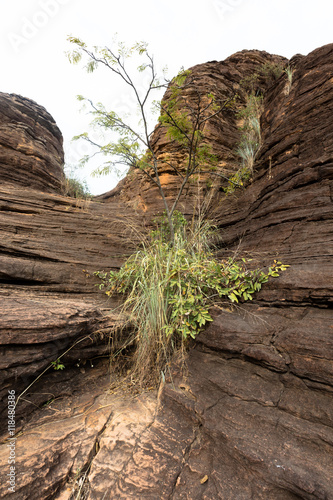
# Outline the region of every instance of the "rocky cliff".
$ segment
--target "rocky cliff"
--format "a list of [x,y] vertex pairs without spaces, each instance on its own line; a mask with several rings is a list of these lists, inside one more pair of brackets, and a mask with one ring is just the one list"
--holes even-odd
[[[0,197],[1,259],[1,355],[2,397],[13,387],[18,394],[55,359],[77,341],[65,359],[66,371],[46,373],[21,398],[18,405],[16,453],[16,493],[9,494],[5,477],[8,457],[6,428],[0,451],[2,498],[74,498],[73,491],[82,498],[105,498],[272,499],[333,499],[333,431],[332,240],[333,134],[331,121],[333,108],[333,45],[327,45],[305,56],[296,55],[289,63],[293,70],[292,86],[286,91],[286,74],[258,82],[266,90],[261,124],[262,144],[255,163],[253,182],[245,189],[226,196],[220,184],[212,193],[215,219],[220,232],[219,255],[249,253],[261,265],[276,257],[292,267],[281,277],[267,284],[253,302],[230,312],[229,307],[214,310],[214,321],[197,339],[187,358],[188,373],[182,378],[175,364],[173,376],[160,387],[157,397],[154,391],[135,397],[130,393],[114,394],[109,392],[108,362],[98,360],[109,350],[107,339],[122,321],[115,311],[107,317],[104,313],[110,307],[97,292],[90,274],[95,269],[118,267],[134,246],[135,240],[124,223],[130,217],[141,230],[160,206],[155,190],[143,179],[125,179],[114,191],[82,205],[60,194],[58,187],[61,181],[61,136],[51,118],[38,133],[29,151],[20,148],[20,166],[11,177],[5,167]],[[191,69],[201,86],[225,96],[237,92],[243,101],[241,81],[265,64],[284,60],[259,51],[242,51],[221,62],[210,62]],[[41,113],[40,108],[29,100],[1,94],[0,98],[2,163],[9,166],[13,153],[7,139],[22,144],[22,131],[33,127],[29,117]],[[237,162],[235,150],[239,137],[235,115],[231,111],[210,125],[209,136],[221,169],[234,172]],[[46,177],[41,185],[29,177],[32,167],[20,173],[21,166],[41,157],[42,137],[53,145],[52,166],[44,169],[55,177],[53,188]],[[158,128],[157,147],[160,155],[174,147]],[[173,196],[176,180],[167,170],[161,175],[169,196]],[[194,191],[190,188],[181,201],[187,214],[193,209]],[[20,116],[15,110],[20,102]]]
[[49,192],[60,192],[63,175],[63,169],[64,155],[62,145],[62,135],[52,117],[44,108],[33,101],[14,94],[9,95],[1,93],[0,155],[0,174],[2,182],[6,181],[13,184]]

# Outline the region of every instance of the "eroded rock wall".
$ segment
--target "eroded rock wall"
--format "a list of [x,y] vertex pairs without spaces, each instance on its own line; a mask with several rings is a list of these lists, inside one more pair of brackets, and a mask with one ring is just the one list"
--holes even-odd
[[8,182],[49,192],[60,192],[64,176],[63,171],[64,155],[62,145],[63,141],[61,132],[50,114],[41,106],[30,99],[14,94],[0,93],[0,176],[1,182]]
[[[258,499],[333,499],[332,469],[333,465],[333,396],[332,275],[333,223],[332,219],[333,133],[331,120],[333,109],[333,44],[319,49],[305,57],[297,56],[290,61],[294,70],[290,91],[284,73],[266,92],[261,126],[263,143],[257,158],[253,183],[245,189],[227,197],[222,193],[215,194],[214,213],[220,232],[220,255],[246,254],[254,257],[256,265],[264,265],[278,259],[291,266],[282,276],[266,285],[252,303],[240,305],[232,311],[229,306],[215,311],[215,320],[197,339],[187,358],[188,372],[185,378],[176,374],[163,386],[155,421],[142,435],[120,477],[111,480],[112,490],[99,474],[98,454],[92,466],[90,498],[102,498],[102,490],[109,499],[115,491],[117,498]],[[248,55],[240,53],[228,59],[237,61],[237,70],[242,67],[242,58]],[[104,455],[110,447],[101,440]],[[132,477],[139,479],[133,484]]]
[[[214,311],[214,322],[198,336],[187,357],[187,372],[184,378],[177,367],[160,389],[156,408],[153,392],[120,402],[106,392],[105,367],[70,367],[62,373],[55,372],[44,378],[26,400],[40,408],[25,422],[17,442],[21,452],[18,459],[18,488],[15,498],[71,498],[85,478],[84,494],[90,499],[136,498],[239,499],[250,500],[332,499],[333,416],[332,273],[333,228],[332,223],[333,135],[331,120],[333,108],[333,45],[327,45],[305,56],[296,55],[290,62],[294,72],[290,90],[284,73],[274,82],[260,82],[266,89],[261,125],[263,142],[255,164],[252,184],[228,197],[218,188],[213,194],[214,216],[220,231],[219,253],[221,257],[236,253],[253,256],[255,265],[265,265],[278,258],[291,267],[278,278],[267,283],[252,303],[244,304],[232,311],[228,304]],[[93,283],[85,279],[82,269],[94,270],[106,266],[117,268],[131,247],[116,214],[137,217],[136,225],[142,224],[144,213],[148,220],[161,207],[154,190],[145,181],[128,177],[113,191],[84,207],[58,195],[21,190],[19,186],[3,189],[1,217],[3,268],[1,294],[8,311],[3,326],[12,343],[4,346],[13,362],[10,369],[21,369],[29,351],[40,371],[42,364],[39,347],[46,348],[49,337],[69,342],[115,324],[119,317],[104,318],[101,300],[93,291]],[[223,95],[236,90],[241,93],[240,81],[265,62],[285,60],[256,51],[242,51],[219,63],[212,62],[194,67],[195,74],[209,93],[212,84]],[[235,151],[239,136],[233,112],[212,125],[211,138],[222,168],[236,169]],[[175,180],[167,170],[162,176],[172,198],[175,191]],[[159,152],[172,151],[161,130],[157,129]],[[191,189],[181,201],[189,215],[194,207]],[[5,472],[7,452],[4,443],[0,450],[1,471]],[[38,434],[38,448],[31,444]],[[7,381],[16,379],[12,371]]]
[[[111,306],[98,291],[96,285],[98,281],[93,275],[94,271],[113,268],[118,269],[124,260],[135,248],[138,236],[130,230],[130,220],[139,232],[143,222],[142,217],[116,199],[108,205],[93,201],[62,196],[63,162],[62,136],[53,119],[45,109],[28,99],[16,95],[0,94],[0,306],[0,393],[1,433],[5,428],[6,395],[9,389],[21,392],[53,362],[68,349],[75,345],[62,360],[66,365],[107,354],[110,350],[108,334],[121,324],[118,313],[105,317]],[[36,400],[27,404],[22,401],[17,410],[17,422],[39,404],[39,395]]]

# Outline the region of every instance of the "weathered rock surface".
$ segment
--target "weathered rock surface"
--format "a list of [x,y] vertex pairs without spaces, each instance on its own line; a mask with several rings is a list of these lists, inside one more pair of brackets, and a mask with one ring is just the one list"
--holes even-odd
[[[154,392],[131,401],[106,394],[105,366],[74,367],[46,376],[26,394],[29,404],[36,402],[39,409],[22,421],[17,441],[18,459],[16,496],[6,494],[6,441],[0,448],[2,496],[10,498],[71,498],[73,485],[91,499],[133,498],[234,499],[254,500],[333,499],[333,374],[332,259],[333,237],[333,136],[331,119],[333,108],[333,45],[327,45],[305,56],[297,56],[290,61],[294,69],[290,93],[286,91],[286,74],[267,86],[261,126],[263,142],[255,166],[255,175],[251,185],[227,198],[222,191],[214,192],[213,207],[221,237],[219,252],[222,256],[236,251],[241,255],[248,252],[261,266],[277,258],[292,266],[281,277],[268,283],[252,303],[242,305],[231,313],[229,305],[214,311],[215,320],[197,339],[187,357],[188,373],[182,378],[176,366],[172,377],[160,389],[156,409]],[[93,334],[105,320],[109,329],[120,318],[103,319],[103,305],[81,270],[119,266],[128,246],[121,227],[113,231],[104,227],[111,221],[117,224],[116,210],[135,216],[134,207],[149,215],[161,208],[152,187],[129,178],[121,183],[116,190],[98,199],[108,203],[91,203],[87,214],[62,197],[29,191],[29,197],[17,188],[12,198],[4,189],[5,210],[0,211],[4,264],[1,298],[7,300],[5,320],[8,353],[16,341],[19,348],[28,344],[22,338],[37,340],[40,334],[42,348],[47,347],[51,336],[58,341],[80,339],[84,331]],[[273,57],[257,51],[245,51],[232,56],[222,63],[208,63],[194,68],[198,79],[211,91],[210,74],[221,92],[234,87],[259,64]],[[216,135],[214,146],[226,163],[235,161],[234,148],[237,142],[235,117],[224,114],[225,124]],[[33,333],[34,318],[31,313],[20,325],[16,314],[30,299],[40,318],[40,331]],[[28,351],[17,349],[17,367],[26,366]],[[189,214],[193,200],[190,190],[182,201]],[[172,196],[174,179],[167,171],[164,175]],[[39,364],[38,342],[29,347]],[[158,148],[173,148],[164,141],[162,131]],[[42,408],[43,403],[59,396],[63,397]],[[56,332],[57,318],[62,318],[61,331]],[[224,135],[230,121],[230,136]],[[62,226],[63,239],[56,237]]]
[[[82,360],[110,352],[108,334],[120,326],[119,313],[106,316],[112,303],[105,300],[96,287],[97,279],[93,277],[93,271],[112,268],[117,269],[134,247],[135,238],[125,227],[125,217],[116,215],[124,212],[124,207],[117,202],[114,207],[88,201],[83,202],[61,196],[4,184],[1,188],[0,199],[1,252],[0,287],[1,311],[0,337],[1,351],[0,359],[1,395],[2,401],[0,412],[4,411],[4,397],[9,388],[19,391],[68,349],[79,341],[78,345],[62,358],[65,364],[78,358]],[[129,211],[127,215],[133,218],[138,229],[142,219]],[[21,404],[21,412],[25,411]]]
[[[96,288],[97,279],[92,276],[94,271],[119,267],[125,258],[135,247],[137,237],[129,228],[129,219],[139,231],[143,223],[142,217],[117,200],[107,206],[93,201],[70,198],[51,191],[60,190],[63,173],[59,158],[63,158],[61,134],[50,115],[42,108],[28,99],[0,94],[0,114],[5,117],[0,125],[0,155],[3,159],[0,169],[1,184],[0,189],[0,299],[1,303],[0,314],[0,397],[1,433],[5,427],[4,413],[6,405],[6,395],[9,388],[19,392],[28,386],[31,381],[68,349],[79,341],[62,359],[64,364],[105,354],[110,351],[107,332],[113,332],[120,324],[119,313],[106,316],[112,304],[106,301]],[[22,142],[21,132],[28,129],[30,139],[29,150],[22,150],[10,142],[6,133],[8,126],[12,131],[10,141]],[[10,163],[17,153],[23,161],[15,166],[15,174],[9,179],[9,173],[15,165]],[[22,403],[18,409],[20,417],[27,410]],[[15,128],[15,118],[18,122]]]
[[[1,481],[0,492],[1,498],[9,498],[39,500],[43,498],[75,498],[81,490],[81,499],[86,492],[87,487],[83,480],[90,470],[93,459],[99,451],[102,437],[110,447],[112,438],[108,438],[108,433],[113,434],[113,463],[108,474],[116,474],[118,469],[127,461],[135,444],[144,429],[150,425],[154,418],[156,403],[156,393],[152,392],[136,397],[123,391],[119,394],[109,393],[110,379],[107,361],[96,367],[72,368],[63,373],[60,388],[58,374],[54,373],[46,379],[42,380],[37,393],[33,387],[28,397],[36,401],[39,392],[43,392],[48,398],[37,414],[26,418],[24,429],[16,438],[16,493],[8,494],[7,477]],[[8,458],[8,446],[1,446],[0,452],[1,474],[5,471]]]
[[62,135],[50,114],[41,106],[29,99],[13,94],[0,93],[0,174],[1,182],[5,181],[50,192],[60,192],[62,182],[64,177],[63,170],[64,157],[62,145]]
[[[198,206],[198,188],[202,197],[208,194],[207,181],[213,181],[215,188],[227,184],[226,178],[239,169],[239,158],[236,152],[240,139],[239,122],[236,111],[244,106],[247,91],[242,82],[265,65],[269,67],[275,65],[287,65],[288,61],[283,57],[269,54],[263,51],[250,51],[244,50],[220,62],[213,61],[198,65],[191,68],[191,77],[194,81],[195,89],[203,95],[207,94],[207,89],[214,94],[217,101],[222,105],[229,102],[221,114],[217,115],[205,124],[204,134],[211,152],[218,160],[214,176],[208,175],[204,168],[200,175],[200,179],[193,183],[188,183],[181,199],[180,206],[183,213],[191,214]],[[135,172],[128,176],[113,190],[96,198],[107,202],[112,200],[115,193],[132,206],[139,207],[144,211],[156,213],[164,209],[157,189],[146,177]],[[159,124],[155,129],[152,139],[157,157],[161,163],[168,154],[176,165],[183,165],[185,156],[184,151],[168,138],[165,127]],[[180,185],[181,179],[174,174],[173,169],[164,164],[160,178],[166,197],[170,204],[174,200]],[[271,85],[273,76],[269,75],[265,78],[259,75],[258,84],[262,92]],[[197,104],[195,92],[190,88],[185,91],[185,98],[192,102],[193,108]],[[169,95],[168,90],[165,95],[166,100]],[[235,103],[229,103],[233,98]]]

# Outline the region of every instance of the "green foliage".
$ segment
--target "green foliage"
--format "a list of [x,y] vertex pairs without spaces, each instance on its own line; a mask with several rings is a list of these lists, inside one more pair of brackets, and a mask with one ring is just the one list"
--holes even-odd
[[263,101],[264,93],[260,86],[261,80],[276,80],[285,72],[288,77],[288,84],[286,88],[287,95],[290,90],[292,79],[292,70],[289,65],[285,68],[283,63],[267,62],[259,67],[257,71],[246,77],[239,83],[246,92],[246,102],[245,106],[236,116],[243,122],[239,128],[241,135],[241,140],[238,145],[237,153],[241,160],[242,164],[238,171],[234,175],[229,178],[228,185],[224,190],[227,194],[233,193],[237,187],[243,187],[250,179],[253,173],[253,168],[255,159],[261,144],[260,118],[263,110]]
[[[166,81],[161,82],[161,78],[156,74],[153,58],[148,52],[146,42],[137,43],[130,47],[126,47],[124,43],[114,40],[112,48],[95,46],[90,48],[82,41],[75,37],[68,37],[68,41],[76,48],[67,54],[71,63],[77,64],[85,59],[87,62],[85,68],[88,72],[93,72],[101,66],[108,68],[113,75],[127,85],[134,96],[137,104],[141,121],[136,127],[126,114],[122,116],[114,111],[108,109],[101,103],[96,103],[81,95],[77,96],[78,100],[89,107],[93,118],[92,127],[106,135],[106,141],[101,139],[101,144],[91,140],[88,133],[84,132],[74,137],[73,140],[85,140],[97,149],[93,154],[84,156],[81,161],[81,166],[87,163],[92,156],[99,154],[108,159],[98,168],[94,170],[93,175],[107,175],[120,165],[145,171],[152,181],[151,169],[155,167],[152,156],[149,165],[141,160],[146,150],[150,151],[150,132],[148,128],[148,120],[149,106],[156,108],[156,101],[151,102],[151,93],[159,90],[167,85]],[[140,59],[140,63],[137,68],[137,73],[145,73],[146,79],[149,83],[146,89],[140,88],[135,82],[135,78],[127,68],[128,58],[136,57]]]
[[243,167],[239,168],[235,174],[229,177],[228,181],[228,185],[224,190],[225,194],[230,194],[234,193],[235,189],[240,187],[242,188],[246,186],[249,181],[251,177],[251,173],[250,169],[246,166],[241,166]]
[[91,198],[91,194],[88,187],[87,183],[84,179],[83,181],[78,178],[76,171],[77,171],[77,167],[71,165],[65,164],[64,169],[65,177],[63,182],[62,189],[64,195],[67,196],[79,199],[83,199],[86,200]]
[[79,199],[90,199],[91,195],[86,181],[81,181],[76,178],[72,177],[66,177],[63,186],[63,195]]
[[266,78],[271,78],[275,80],[279,78],[282,74],[284,70],[284,64],[281,62],[266,62],[260,67],[259,71],[259,75],[261,75],[265,77]]
[[224,190],[227,194],[233,193],[236,187],[243,187],[249,180],[253,173],[253,167],[256,155],[260,147],[261,143],[260,118],[263,107],[263,96],[251,93],[246,96],[246,105],[237,115],[238,119],[242,121],[242,124],[239,128],[241,135],[241,140],[236,151],[242,162],[241,166],[236,173],[229,178],[228,185]]
[[287,75],[288,79],[291,85],[292,82],[293,70],[289,65],[284,69],[284,71]]
[[51,363],[55,371],[56,370],[61,370],[65,369],[65,365],[63,364],[62,363],[58,358],[56,361],[54,361]]
[[262,80],[275,80],[280,77],[283,72],[286,72],[289,79],[290,71],[290,67],[284,68],[283,63],[267,62],[260,66],[257,71],[244,78],[240,83],[242,87],[246,92],[246,100],[245,107],[237,113],[237,118],[243,123],[239,128],[241,134],[241,138],[236,151],[241,160],[241,166],[237,172],[228,179],[228,186],[223,190],[228,194],[233,193],[237,187],[243,187],[250,179],[253,173],[253,168],[255,159],[261,144],[260,118],[263,110],[263,102],[264,92],[260,85]]
[[263,106],[263,95],[256,95],[252,93],[248,93],[246,97],[246,104],[244,108],[238,112],[238,118],[244,119],[244,124],[242,128],[245,132],[248,129],[252,129],[251,121],[255,118],[257,119],[260,118]]
[[139,374],[154,369],[159,373],[168,361],[171,353],[190,338],[194,339],[206,324],[212,320],[209,310],[212,305],[224,299],[234,302],[252,300],[253,296],[270,277],[276,277],[288,267],[276,261],[266,270],[250,268],[250,259],[235,260],[231,258],[222,260],[216,259],[208,244],[213,230],[208,223],[188,224],[182,214],[177,211],[174,215],[175,239],[171,245],[166,234],[168,227],[166,220],[162,218],[158,221],[159,227],[151,235],[150,241],[128,259],[118,272],[95,272],[96,276],[101,279],[100,289],[108,295],[116,294],[125,294],[124,309],[135,328],[136,335],[137,355],[136,364]]
[[263,90],[260,86],[262,80],[267,81],[273,82],[280,77],[284,70],[284,64],[282,63],[266,62],[258,68],[256,72],[253,73],[242,79],[240,83],[243,89],[244,89],[249,93],[259,94],[263,95]]
[[285,91],[287,95],[288,95],[291,89],[293,78],[293,74],[294,70],[288,65],[284,70],[285,74],[286,72],[287,78],[288,78],[286,87]]
[[[157,229],[152,231],[151,232],[150,236],[152,240],[160,240],[166,243],[170,242],[170,227],[167,219],[167,215],[164,210],[162,215],[154,219],[153,222],[157,227]],[[182,213],[177,210],[175,210],[172,215],[172,219],[174,230],[177,234],[181,233],[184,238],[186,233],[186,228],[188,224],[187,220]]]

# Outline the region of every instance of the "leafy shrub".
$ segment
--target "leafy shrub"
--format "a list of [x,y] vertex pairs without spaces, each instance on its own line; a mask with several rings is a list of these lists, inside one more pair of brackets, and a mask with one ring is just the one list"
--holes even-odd
[[258,73],[266,78],[270,78],[274,80],[278,79],[280,77],[284,70],[284,66],[283,62],[266,62],[261,66]]
[[243,167],[239,168],[235,174],[229,177],[228,181],[228,185],[224,190],[225,194],[230,194],[234,192],[236,187],[244,187],[249,181],[251,177],[251,173],[250,169],[246,166],[241,166]]
[[166,236],[167,222],[161,218],[159,228],[153,232],[149,241],[139,250],[129,258],[118,272],[98,272],[94,273],[103,281],[99,286],[108,296],[116,293],[125,295],[123,310],[128,315],[129,321],[134,327],[136,350],[134,362],[133,374],[136,379],[145,379],[150,372],[156,380],[161,372],[168,365],[171,354],[175,351],[183,349],[187,340],[196,336],[208,322],[213,321],[208,309],[216,302],[226,299],[232,302],[251,300],[253,296],[270,277],[278,276],[286,267],[277,261],[266,271],[259,269],[251,270],[249,266],[250,260],[244,258],[238,261],[231,258],[220,260],[216,259],[208,244],[213,230],[207,222],[199,222],[190,226],[180,212],[175,212],[175,235],[173,245],[169,242]]

